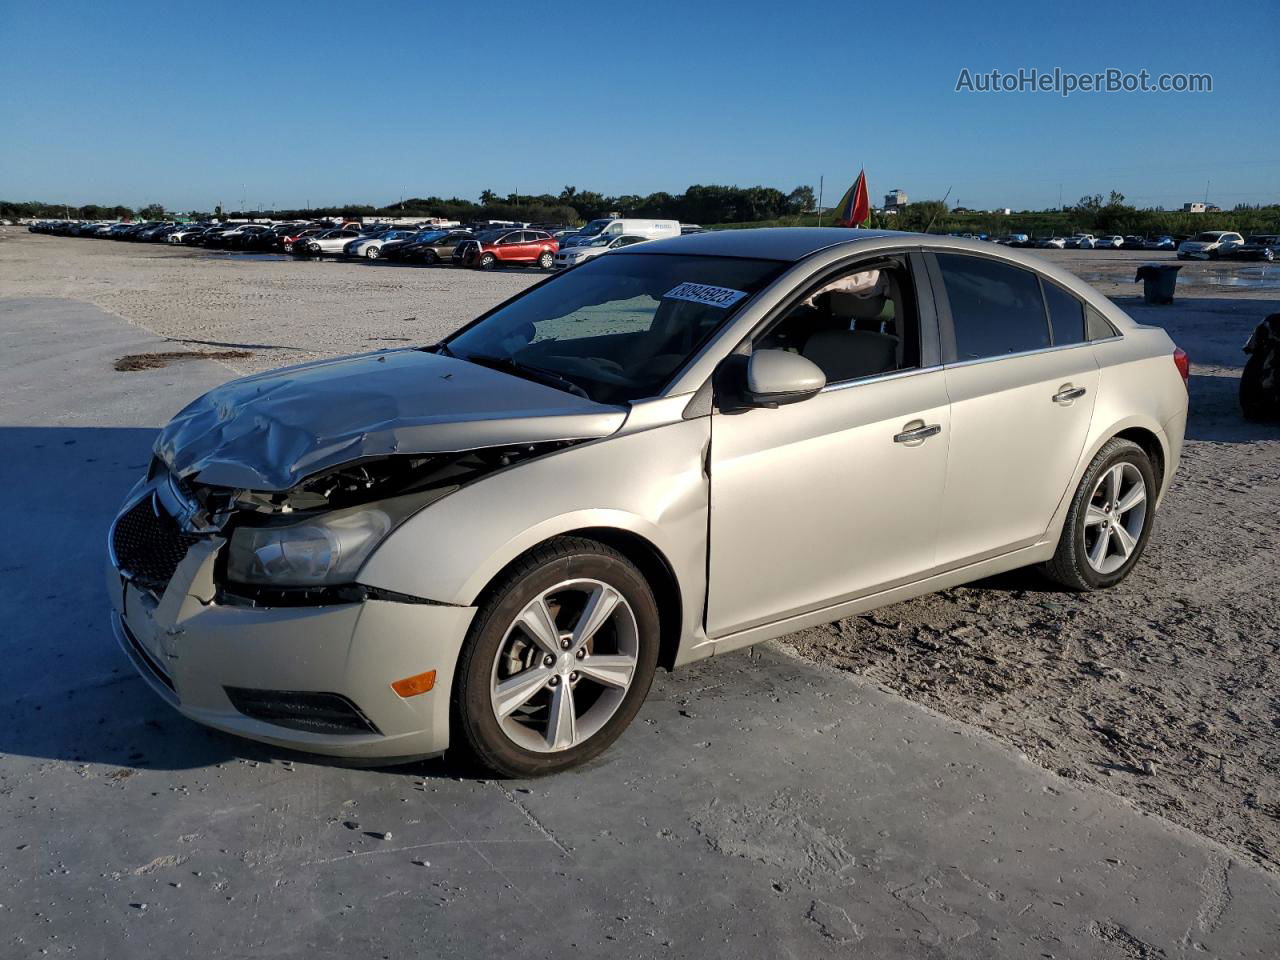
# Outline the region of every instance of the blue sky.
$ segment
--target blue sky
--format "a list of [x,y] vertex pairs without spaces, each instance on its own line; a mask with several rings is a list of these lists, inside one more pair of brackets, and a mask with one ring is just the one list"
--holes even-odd
[[[826,178],[826,200],[833,203],[864,163],[874,198],[898,186],[914,199],[949,198],[971,207],[1038,208],[1117,188],[1140,206],[1171,205],[1205,196],[1223,206],[1280,200],[1280,133],[1275,96],[1280,70],[1280,4],[1132,3],[784,3],[606,0],[552,3],[332,2],[283,3],[23,2],[0,0],[0,198],[163,205],[173,208],[266,207],[393,201],[402,196],[557,192],[567,184],[604,193],[678,191],[693,183],[764,184],[786,189]],[[1211,73],[1215,88],[1208,94],[955,93],[960,69],[1016,71],[1020,68]]]

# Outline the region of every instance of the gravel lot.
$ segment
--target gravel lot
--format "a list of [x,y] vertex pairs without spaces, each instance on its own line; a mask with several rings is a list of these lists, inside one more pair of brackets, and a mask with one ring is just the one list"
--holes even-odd
[[[1280,523],[1280,428],[1242,422],[1234,399],[1246,335],[1265,314],[1280,311],[1280,268],[1220,263],[1186,264],[1176,306],[1145,308],[1132,281],[1135,264],[1171,256],[1124,252],[1044,251],[1094,284],[1142,322],[1163,324],[1193,358],[1192,403],[1184,460],[1143,564],[1125,584],[1109,593],[1078,596],[1056,592],[1029,572],[1005,576],[791,636],[785,642],[802,655],[867,677],[881,685],[1014,744],[1039,764],[1065,777],[1095,784],[1242,852],[1274,870],[1280,866],[1280,598],[1276,553]],[[2,295],[86,300],[173,341],[176,349],[249,352],[223,362],[243,373],[326,356],[431,340],[541,277],[540,271],[482,272],[362,263],[318,263],[41,236],[0,227]]]

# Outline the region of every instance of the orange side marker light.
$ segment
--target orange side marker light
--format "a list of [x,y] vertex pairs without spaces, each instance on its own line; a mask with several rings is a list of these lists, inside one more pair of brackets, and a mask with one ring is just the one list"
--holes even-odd
[[436,677],[436,670],[432,670],[398,680],[391,683],[392,689],[402,698],[407,698],[428,692],[433,689]]

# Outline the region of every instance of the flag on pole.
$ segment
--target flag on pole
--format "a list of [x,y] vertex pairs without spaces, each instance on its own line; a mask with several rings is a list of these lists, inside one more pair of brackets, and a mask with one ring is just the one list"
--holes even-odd
[[835,225],[842,227],[855,227],[868,221],[870,212],[865,170],[861,170],[853,184],[841,199],[835,210]]

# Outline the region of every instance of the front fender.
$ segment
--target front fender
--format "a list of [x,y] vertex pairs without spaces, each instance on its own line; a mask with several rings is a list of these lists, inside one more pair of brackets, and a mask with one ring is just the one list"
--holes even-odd
[[643,537],[664,557],[676,578],[684,613],[683,640],[699,631],[705,599],[709,487],[703,464],[710,437],[710,418],[702,417],[584,443],[487,476],[434,503],[404,523],[384,541],[361,570],[356,580],[366,585],[447,603],[471,606],[498,573],[520,555],[551,537],[587,528],[610,528]]

